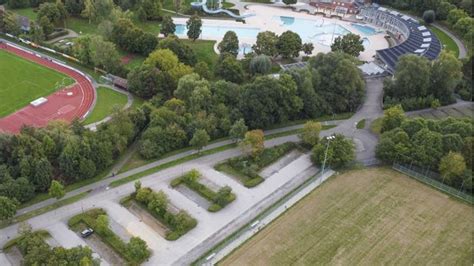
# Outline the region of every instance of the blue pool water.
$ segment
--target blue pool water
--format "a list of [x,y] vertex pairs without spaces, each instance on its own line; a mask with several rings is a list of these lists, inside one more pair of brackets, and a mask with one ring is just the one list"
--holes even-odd
[[283,24],[288,26],[293,24],[295,22],[295,18],[293,17],[281,16],[280,19],[283,23]]
[[[260,31],[260,29],[256,28],[231,27],[230,27],[226,26],[202,25],[202,37],[220,37],[224,36],[227,31],[234,31],[237,35],[239,39],[244,38],[255,38]],[[176,35],[185,35],[187,31],[186,25],[182,24],[177,24],[175,32]]]
[[376,29],[373,28],[369,26],[353,23],[354,24],[350,24],[360,32],[368,36],[373,35],[377,33]]

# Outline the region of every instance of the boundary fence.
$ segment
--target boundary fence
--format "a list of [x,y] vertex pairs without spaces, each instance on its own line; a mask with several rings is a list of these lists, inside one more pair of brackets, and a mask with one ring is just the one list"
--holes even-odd
[[474,196],[467,194],[461,190],[456,189],[445,184],[439,181],[434,179],[435,178],[439,179],[440,175],[427,170],[425,171],[416,171],[417,167],[411,166],[405,166],[398,163],[394,163],[392,167],[395,170],[405,174],[421,182],[431,186],[445,193],[462,200],[467,202],[470,204],[474,204]]

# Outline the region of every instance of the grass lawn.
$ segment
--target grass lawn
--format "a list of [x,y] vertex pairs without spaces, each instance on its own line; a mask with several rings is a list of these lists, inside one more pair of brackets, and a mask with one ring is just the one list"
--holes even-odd
[[214,48],[216,41],[202,40],[198,40],[194,41],[187,39],[181,39],[182,41],[190,46],[196,54],[197,60],[206,62],[208,65],[210,70],[214,70],[215,64],[217,63],[219,55],[215,53]]
[[63,74],[9,53],[0,49],[0,100],[0,117],[6,116],[27,105],[32,101],[40,97],[49,95],[55,91],[56,84],[64,80],[66,86],[71,84],[75,81]]
[[83,123],[88,124],[100,121],[109,115],[113,109],[116,104],[122,107],[127,103],[127,96],[124,94],[115,91],[106,87],[98,87],[97,90],[97,101],[95,106],[92,112],[86,119]]
[[29,8],[14,9],[10,10],[22,16],[28,17],[31,20],[36,20],[37,16],[37,14],[38,13],[34,12],[34,9],[30,7],[31,8]]
[[223,260],[219,265],[382,265],[386,264],[405,265],[472,265],[474,222],[473,207],[451,198],[442,193],[388,168],[371,168],[346,172],[332,178],[307,196]]
[[433,26],[428,26],[431,31],[437,36],[441,43],[444,48],[449,51],[453,52],[456,57],[460,56],[459,55],[459,49],[457,45],[451,37],[450,37],[445,33],[439,29]]

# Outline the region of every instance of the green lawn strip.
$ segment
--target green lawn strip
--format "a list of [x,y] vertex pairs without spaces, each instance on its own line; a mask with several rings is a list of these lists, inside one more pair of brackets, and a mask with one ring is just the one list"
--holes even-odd
[[459,55],[459,48],[453,39],[448,35],[441,30],[434,26],[428,26],[428,27],[437,37],[440,41],[443,47],[447,50],[454,53],[454,54],[457,58]]
[[73,230],[77,232],[81,229],[81,224],[84,224],[94,230],[95,234],[97,234],[103,242],[109,246],[120,256],[128,262],[133,265],[138,265],[145,261],[147,258],[143,259],[145,260],[136,261],[130,254],[126,243],[109,228],[105,228],[105,230],[97,230],[97,226],[96,222],[97,218],[101,215],[108,215],[103,209],[92,209],[77,215],[70,218],[68,222],[68,226]]
[[66,23],[66,28],[68,28],[72,30],[81,36],[82,35],[91,34],[95,34],[100,35],[98,29],[98,25],[93,22],[89,23],[87,19],[85,19],[71,16],[67,18]]
[[[5,243],[2,249],[4,250],[2,251],[7,251],[14,246],[17,245],[18,241],[19,241],[25,236],[19,236],[17,237],[12,239]],[[50,234],[47,230],[37,230],[31,233],[38,235],[42,238],[44,239],[52,236]]]
[[211,203],[213,204],[209,206],[208,211],[212,212],[216,212],[220,210],[226,206],[226,205],[235,200],[236,196],[229,191],[224,195],[220,197],[219,192],[216,192],[199,182],[199,180],[202,176],[197,170],[193,170],[173,180],[172,181],[170,186],[174,188],[180,185],[184,185],[197,193]]
[[64,74],[31,61],[2,50],[0,50],[0,82],[1,86],[0,95],[0,117],[5,116],[18,110],[26,106],[32,101],[40,97],[47,96],[59,89],[58,84],[65,86],[73,84],[74,80]]
[[89,192],[84,192],[77,195],[61,200],[58,201],[50,205],[22,214],[15,217],[9,220],[3,221],[0,222],[0,229],[16,223],[22,222],[34,217],[45,213],[59,208],[76,202],[87,196]]
[[30,19],[31,20],[35,21],[37,17],[37,13],[33,10],[35,9],[31,7],[29,8],[11,9],[8,10],[18,14],[22,16],[24,16]]
[[[163,0],[162,3],[164,9],[166,9],[170,10],[175,11],[175,5],[173,0]],[[181,6],[183,7],[192,5],[191,4],[191,2],[195,1],[193,0],[185,0],[181,2]]]
[[157,166],[136,174],[128,176],[118,180],[111,182],[109,186],[112,187],[117,187],[128,183],[136,180],[140,178],[157,172],[192,160],[205,156],[224,151],[238,146],[235,144],[228,144],[223,146],[212,149],[193,154],[173,161],[165,163],[161,165]]
[[327,121],[344,120],[348,119],[354,115],[354,113],[352,112],[345,112],[347,113],[343,113],[331,115],[325,115],[317,118],[311,119],[305,119],[289,121],[287,122],[273,125],[265,129],[266,130],[282,128],[291,126],[304,124],[305,122],[310,121],[324,122]]
[[377,135],[380,135],[382,127],[382,122],[383,118],[381,117],[376,119],[371,123],[370,128],[371,132]]
[[[159,197],[159,193],[154,192],[151,188],[145,187],[147,188],[142,188],[121,200],[120,202],[123,206],[128,208],[133,201],[136,204],[143,210],[147,212],[168,229],[166,233],[166,239],[171,241],[176,240],[194,228],[197,224],[197,220],[190,216],[186,211],[180,210],[176,213],[169,210],[169,201],[165,207],[160,207],[160,203],[154,200]],[[146,195],[141,198],[136,195]]]
[[363,119],[359,121],[356,126],[357,129],[361,129],[365,128],[366,120],[367,119]]
[[198,61],[203,61],[207,63],[210,70],[214,69],[219,57],[214,50],[214,46],[216,42],[217,41],[202,40],[198,40],[194,41],[187,39],[181,39],[181,41],[190,46],[191,49],[196,53],[196,57]]
[[98,87],[97,90],[97,98],[96,103],[93,110],[84,121],[83,124],[88,124],[100,121],[109,115],[112,111],[114,106],[117,105],[121,107],[125,106],[127,102],[127,95],[118,92],[106,87]]
[[236,5],[235,4],[227,2],[223,2],[222,4],[222,8],[227,9],[232,8]]
[[258,157],[254,158],[250,156],[241,156],[229,159],[215,166],[215,170],[221,171],[236,177],[240,180],[245,187],[249,188],[254,187],[263,182],[264,178],[259,175],[260,171],[267,166],[275,162],[289,152],[297,148],[297,144],[291,142],[287,142],[280,145],[265,149]]

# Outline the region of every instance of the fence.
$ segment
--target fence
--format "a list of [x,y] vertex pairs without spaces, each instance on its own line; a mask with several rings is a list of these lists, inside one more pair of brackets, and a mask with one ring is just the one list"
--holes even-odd
[[415,171],[422,169],[415,166],[405,166],[398,163],[394,163],[392,167],[393,169],[403,173],[411,177],[412,177],[421,182],[431,186],[439,190],[452,196],[467,202],[473,204],[474,200],[474,196],[464,193],[462,189],[460,190],[456,189],[445,184],[435,179],[440,179],[440,175],[431,171],[427,170],[421,171]]

